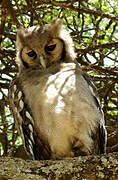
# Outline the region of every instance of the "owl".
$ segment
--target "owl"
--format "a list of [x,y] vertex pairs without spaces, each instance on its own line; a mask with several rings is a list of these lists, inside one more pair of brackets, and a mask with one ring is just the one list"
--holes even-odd
[[33,160],[58,159],[68,157],[73,157],[83,155],[96,154],[105,153],[106,147],[106,132],[103,113],[97,93],[95,85],[87,74],[82,71],[77,62],[72,40],[69,34],[64,28],[60,19],[55,19],[50,23],[40,27],[36,26],[30,27],[26,29],[20,28],[17,33],[17,41],[16,39],[17,52],[16,59],[18,63],[19,71],[18,75],[12,80],[9,90],[10,107],[13,114],[18,131],[23,141],[24,146],[27,152]]

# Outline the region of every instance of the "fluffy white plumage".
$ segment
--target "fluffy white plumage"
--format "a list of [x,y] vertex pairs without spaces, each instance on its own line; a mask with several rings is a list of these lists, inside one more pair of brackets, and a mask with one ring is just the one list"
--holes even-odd
[[80,68],[75,59],[76,56],[73,47],[72,39],[66,31],[62,27],[61,21],[57,19],[52,21],[52,22],[39,28],[35,27],[27,29],[19,29],[17,37],[17,46],[18,50],[17,55],[17,61],[19,61],[19,75],[12,81],[9,94],[11,107],[14,117],[25,147],[33,159],[45,159],[67,157],[72,157],[85,154],[97,153],[95,154],[105,153],[106,143],[106,132],[103,113],[100,105],[95,86],[88,76]]

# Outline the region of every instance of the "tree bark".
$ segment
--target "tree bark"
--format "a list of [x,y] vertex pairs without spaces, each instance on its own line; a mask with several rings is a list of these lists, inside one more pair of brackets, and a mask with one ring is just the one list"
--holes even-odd
[[118,153],[111,153],[113,154],[108,154],[100,156],[85,156],[81,157],[64,159],[60,160],[53,160],[39,161],[35,161],[27,160],[27,161],[20,159],[17,158],[3,157],[0,159],[0,180],[7,180],[11,179],[18,180],[32,180],[30,179],[37,180],[88,180],[118,180]]

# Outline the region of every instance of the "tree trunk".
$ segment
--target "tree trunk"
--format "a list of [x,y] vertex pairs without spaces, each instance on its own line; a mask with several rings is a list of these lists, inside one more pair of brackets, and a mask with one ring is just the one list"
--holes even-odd
[[0,180],[6,180],[10,179],[19,180],[31,180],[29,179],[38,180],[89,180],[102,180],[100,179],[107,180],[118,180],[118,153],[111,153],[113,154],[108,154],[100,156],[86,156],[68,159],[59,160],[35,161],[28,160],[26,161],[21,159],[15,158],[4,157],[0,159]]

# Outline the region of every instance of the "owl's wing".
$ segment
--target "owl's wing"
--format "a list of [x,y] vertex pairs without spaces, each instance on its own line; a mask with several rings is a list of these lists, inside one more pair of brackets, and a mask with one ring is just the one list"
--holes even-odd
[[17,127],[19,134],[21,137],[25,148],[29,155],[30,155],[31,159],[36,160],[45,159],[49,159],[51,155],[50,154],[50,150],[47,144],[45,143],[39,138],[37,133],[36,132],[35,124],[33,116],[30,108],[26,102],[25,99],[25,95],[23,91],[22,84],[19,78],[18,77],[13,80],[12,81],[10,85],[9,92],[10,109],[11,109],[13,116],[15,120],[15,123]]
[[102,117],[103,118],[99,119],[98,126],[97,135],[94,135],[93,133],[93,137],[95,144],[96,142],[95,146],[99,146],[95,148],[98,148],[98,151],[101,155],[101,153],[105,153],[106,152],[106,148],[107,136],[106,130],[104,122],[104,116],[101,106],[99,98],[97,92],[96,87],[91,79],[86,73],[82,72],[82,75],[86,81],[89,87],[95,103],[98,110],[102,115]]

